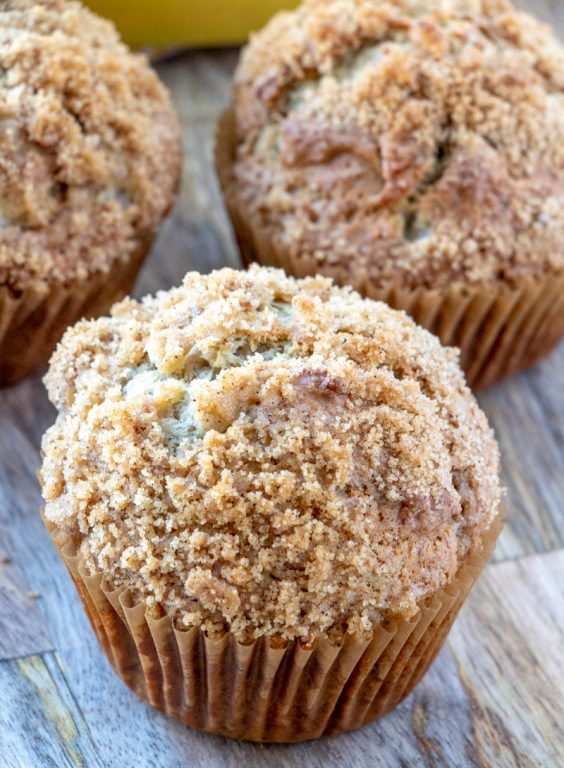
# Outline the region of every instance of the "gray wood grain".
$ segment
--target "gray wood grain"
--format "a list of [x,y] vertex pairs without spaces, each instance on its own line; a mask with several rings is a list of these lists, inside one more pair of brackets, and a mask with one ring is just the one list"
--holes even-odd
[[[564,350],[564,346],[533,369],[483,394],[480,400],[496,430],[502,448],[509,518],[495,555],[498,563],[489,567],[469,599],[443,653],[413,695],[387,717],[360,732],[295,747],[251,745],[200,734],[170,720],[141,702],[117,679],[98,646],[67,573],[37,514],[42,502],[36,480],[41,435],[54,417],[39,376],[0,393],[0,556],[6,552],[12,562],[0,564],[0,768],[37,768],[72,765],[151,768],[269,766],[337,767],[468,766],[554,766],[564,763],[557,705],[564,699],[561,638],[564,549],[564,416],[563,412]],[[240,266],[212,167],[213,136],[216,119],[228,101],[230,77],[237,55],[235,51],[196,52],[161,61],[158,71],[169,86],[183,125],[185,165],[180,198],[173,216],[165,225],[135,288],[138,296],[178,284],[189,269],[206,271],[225,265]],[[556,0],[528,1],[538,15],[564,25],[564,5]],[[38,591],[41,599],[30,601],[28,591]]]
[[454,626],[448,642],[456,661],[458,678],[465,690],[472,722],[474,758],[479,765],[500,767],[517,765],[526,768],[537,766],[558,766],[564,764],[564,721],[562,717],[562,703],[564,699],[564,616],[561,588],[564,584],[564,551],[560,551],[490,566],[469,597],[461,618]]
[[480,395],[479,400],[495,431],[501,449],[503,469],[503,481],[507,491],[506,502],[509,512],[506,529],[499,540],[494,560],[518,557],[529,553],[550,551],[564,544],[564,401],[563,397],[564,367],[564,345],[559,349],[531,370],[502,383]]
[[73,768],[80,766],[102,768],[102,763],[90,736],[88,727],[78,709],[65,679],[56,654],[50,653],[44,655],[3,662],[0,666],[0,689],[2,693],[2,705],[0,709],[0,765],[10,768],[34,768],[38,766],[56,766],[60,768]]
[[192,270],[207,272],[225,266],[240,267],[241,263],[224,209],[218,183],[213,170],[213,148],[217,119],[229,102],[230,76],[237,59],[237,52],[228,50],[217,52],[198,52],[171,59],[158,67],[159,73],[171,92],[183,129],[183,167],[181,193],[173,215],[163,228],[137,284],[135,295],[140,296],[179,284],[186,272]]
[[40,594],[31,588],[20,565],[14,557],[15,553],[7,526],[0,526],[0,614],[1,620],[0,643],[0,660],[26,656],[54,649],[53,641],[38,606]]

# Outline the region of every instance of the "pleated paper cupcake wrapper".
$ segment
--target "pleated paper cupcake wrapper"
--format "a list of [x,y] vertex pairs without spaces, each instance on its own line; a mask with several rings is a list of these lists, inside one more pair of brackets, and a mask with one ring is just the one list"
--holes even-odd
[[243,261],[246,266],[255,261],[265,265],[281,268],[296,278],[323,273],[342,285],[350,285],[363,295],[386,303],[411,315],[416,322],[438,336],[445,345],[458,347],[461,351],[461,363],[470,386],[476,390],[482,389],[533,364],[550,351],[564,335],[564,270],[541,278],[521,277],[511,284],[500,281],[480,285],[454,283],[443,288],[429,289],[424,287],[408,289],[391,285],[382,287],[370,281],[369,276],[353,268],[349,270],[341,265],[323,265],[322,271],[315,259],[304,254],[294,254],[274,241],[272,233],[240,207],[231,173],[234,155],[234,133],[232,112],[228,111],[223,116],[219,125],[216,143],[216,167]]
[[46,363],[66,328],[84,317],[93,317],[106,313],[113,304],[130,292],[150,245],[148,240],[133,254],[126,259],[117,261],[108,272],[97,272],[82,280],[76,280],[67,284],[53,283],[47,292],[40,292],[32,287],[16,297],[7,286],[0,286],[0,385],[12,384],[42,368]]
[[269,742],[296,742],[358,728],[391,710],[414,688],[438,653],[465,598],[492,553],[503,523],[500,514],[482,538],[482,549],[468,557],[451,584],[426,601],[412,621],[397,620],[375,627],[369,640],[347,635],[339,646],[321,638],[312,644],[261,639],[246,645],[228,632],[219,639],[208,638],[200,629],[177,630],[169,616],[153,619],[143,602],[136,603],[128,589],[111,589],[100,574],[87,575],[72,543],[60,548],[99,641],[116,671],[131,689],[159,710],[197,729],[240,739]]

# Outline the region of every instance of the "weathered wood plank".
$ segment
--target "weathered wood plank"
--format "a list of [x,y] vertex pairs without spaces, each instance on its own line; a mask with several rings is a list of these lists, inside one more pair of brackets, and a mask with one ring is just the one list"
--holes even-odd
[[[46,531],[40,518],[41,496],[35,474],[40,463],[39,450],[41,434],[53,420],[55,410],[50,406],[40,378],[27,381],[16,387],[0,391],[0,526],[4,536],[9,535],[10,558],[23,570],[30,588],[41,594],[42,599],[38,606],[40,611],[56,600],[57,592],[53,579],[59,577],[65,570],[53,546],[45,535]],[[0,625],[4,621],[0,615]]]
[[491,566],[476,586],[460,619],[453,628],[449,641],[458,668],[458,677],[466,692],[472,724],[475,761],[484,766],[509,767],[555,766],[564,764],[564,722],[562,718],[562,703],[564,699],[564,606],[562,600],[562,586],[564,582],[564,551],[559,551]]
[[7,659],[41,653],[54,648],[53,641],[36,602],[41,597],[27,581],[22,569],[14,558],[15,552],[6,527],[0,525],[0,661]]
[[223,206],[221,195],[213,167],[213,147],[217,119],[229,101],[230,76],[237,58],[237,53],[233,51],[217,52],[195,52],[163,62],[158,68],[162,78],[169,88],[182,124],[184,153],[181,193],[173,215],[165,225],[137,284],[135,295],[140,296],[180,283],[185,273],[191,270],[206,272],[225,266],[240,267],[240,261]]
[[507,491],[506,503],[509,511],[506,526],[495,553],[495,560],[511,558],[535,552],[551,551],[564,545],[564,404],[562,396],[562,384],[564,380],[564,344],[559,349],[531,370],[502,383],[480,395],[479,400],[495,430],[501,449],[503,468],[503,481]]
[[2,705],[0,709],[0,764],[8,768],[32,768],[44,766],[56,766],[60,768],[73,768],[80,766],[104,768],[89,734],[88,727],[74,701],[65,679],[56,654],[50,653],[42,656],[34,656],[0,663],[0,689],[2,693]]

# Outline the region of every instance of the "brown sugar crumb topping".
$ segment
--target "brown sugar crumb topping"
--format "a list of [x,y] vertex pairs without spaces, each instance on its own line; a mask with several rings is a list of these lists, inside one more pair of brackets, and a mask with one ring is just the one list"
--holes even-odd
[[564,51],[546,27],[502,0],[393,0],[307,0],[296,12],[279,14],[249,43],[236,73],[233,95],[237,147],[227,194],[253,226],[268,230],[270,237],[299,264],[300,257],[339,277],[350,270],[355,284],[367,282],[378,287],[391,282],[410,287],[443,285],[457,279],[474,283],[539,274],[564,268]]
[[119,40],[113,26],[90,13],[80,4],[63,0],[9,0],[0,6],[0,283],[16,292],[31,285],[43,291],[51,281],[69,282],[99,270],[108,270],[117,259],[126,258],[149,239],[173,202],[179,175],[180,155],[179,127],[165,90],[143,56],[130,53]]
[[112,586],[126,585],[158,615],[170,611],[178,627],[200,626],[213,633],[230,629],[241,639],[265,636],[312,638],[320,633],[368,632],[375,621],[392,614],[413,615],[423,599],[448,583],[497,512],[500,495],[497,446],[485,418],[463,380],[455,353],[404,315],[320,277],[296,281],[280,271],[256,267],[245,273],[226,269],[205,276],[190,272],[181,287],[138,302],[127,300],[116,306],[111,317],[80,323],[68,331],[55,353],[45,384],[60,415],[44,438],[42,475],[46,521],[59,544],[72,539],[87,570],[102,573]]

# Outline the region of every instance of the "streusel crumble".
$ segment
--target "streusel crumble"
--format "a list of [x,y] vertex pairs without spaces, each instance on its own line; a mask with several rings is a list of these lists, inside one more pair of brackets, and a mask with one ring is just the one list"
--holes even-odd
[[[564,270],[564,50],[546,26],[501,0],[306,0],[295,12],[278,14],[247,46],[235,76],[232,109],[234,136],[232,165],[222,176],[229,207],[254,231],[262,230],[298,276],[320,271],[369,294],[392,283],[406,288],[447,286],[454,281],[475,284],[542,276]],[[260,247],[253,256],[262,262]]]
[[46,293],[52,283],[65,284],[84,279],[95,272],[109,272],[114,264],[146,248],[174,200],[180,168],[180,131],[167,92],[142,55],[131,53],[120,41],[112,24],[97,17],[79,3],[62,0],[10,0],[0,5],[0,287],[5,286],[17,297],[26,288]]
[[406,316],[319,277],[296,280],[277,270],[254,267],[248,273],[225,269],[206,276],[189,273],[180,287],[140,301],[126,300],[115,307],[110,317],[80,323],[66,333],[55,354],[45,383],[60,414],[43,441],[44,461],[41,472],[47,523],[57,542],[74,540],[81,564],[91,573],[101,572],[110,586],[128,586],[155,614],[172,613],[178,627],[202,626],[209,634],[230,630],[238,637],[311,638],[321,633],[369,632],[373,623],[394,615],[412,617],[423,600],[449,582],[496,515],[500,494],[497,446],[485,417],[464,382],[456,354]]

